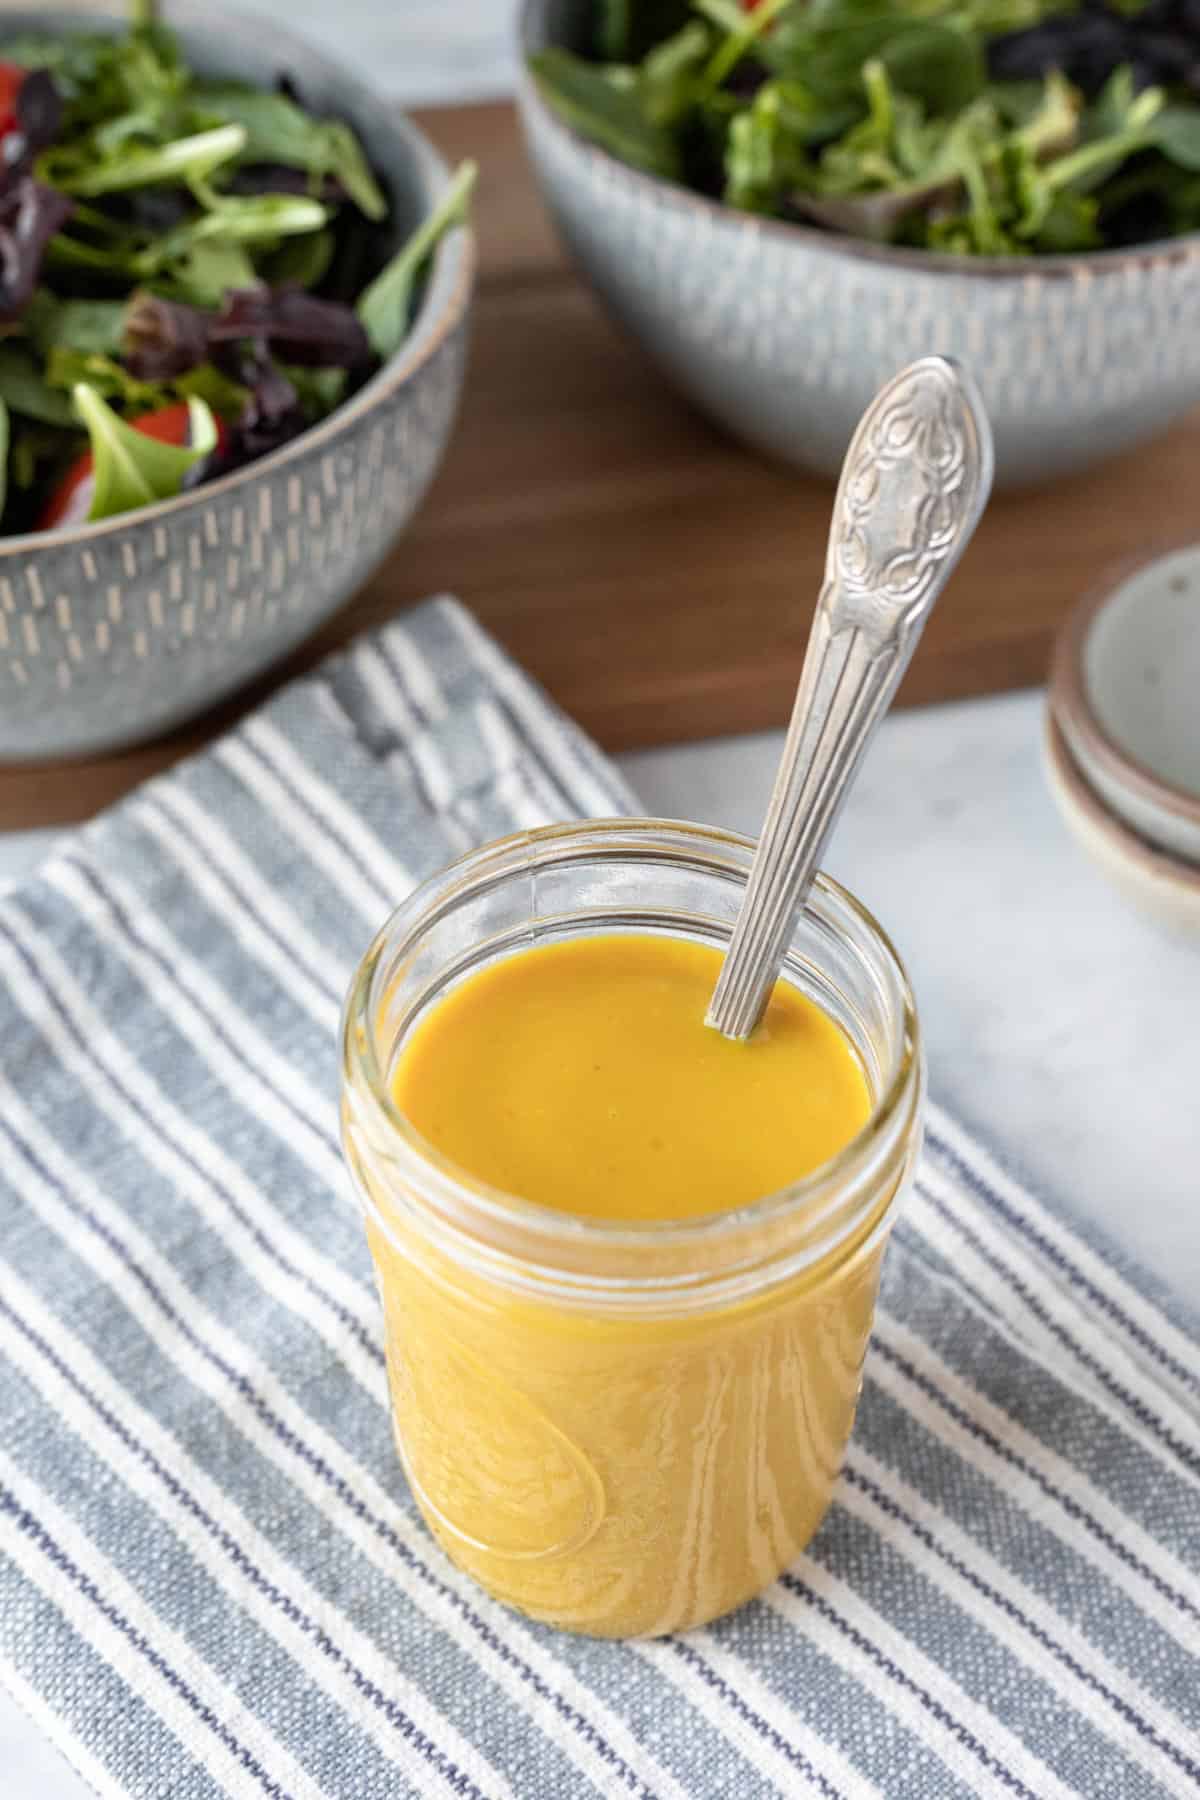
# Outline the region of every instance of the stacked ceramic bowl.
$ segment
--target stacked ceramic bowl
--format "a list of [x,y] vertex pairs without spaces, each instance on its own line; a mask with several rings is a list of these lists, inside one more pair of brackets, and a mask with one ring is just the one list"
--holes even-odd
[[1067,824],[1096,861],[1136,901],[1173,924],[1200,930],[1200,544],[1175,549],[1139,566],[1082,603],[1067,622],[1057,644],[1050,685],[1046,746],[1050,784]]

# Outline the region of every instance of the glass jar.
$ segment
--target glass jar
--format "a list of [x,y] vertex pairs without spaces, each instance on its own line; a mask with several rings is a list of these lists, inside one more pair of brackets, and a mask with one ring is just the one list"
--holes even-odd
[[614,1226],[528,1203],[472,1180],[423,1141],[393,1102],[392,1077],[408,1032],[453,985],[485,964],[528,947],[586,934],[654,931],[724,948],[742,895],[753,846],[739,836],[686,824],[619,820],[521,833],[469,854],[412,894],[372,944],[351,985],[344,1022],[343,1142],[362,1199],[384,1314],[391,1403],[398,1452],[427,1525],[452,1559],[496,1596],[542,1622],[604,1636],[659,1635],[704,1623],[762,1590],[805,1547],[827,1507],[853,1421],[886,1238],[919,1147],[924,1079],[913,1000],[897,955],[871,916],[835,882],[819,877],[790,943],[784,974],[840,1024],[859,1054],[875,1103],[868,1125],[831,1161],[807,1178],[746,1208],[681,1222]]

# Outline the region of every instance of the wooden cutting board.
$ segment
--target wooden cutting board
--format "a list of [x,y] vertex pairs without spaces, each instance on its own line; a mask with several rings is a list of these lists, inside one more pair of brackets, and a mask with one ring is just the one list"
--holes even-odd
[[[580,723],[610,750],[771,727],[786,720],[822,564],[831,497],[829,486],[764,462],[725,437],[671,392],[637,348],[617,333],[565,260],[533,185],[511,107],[496,104],[429,111],[421,120],[451,160],[473,154],[483,167],[477,207],[481,270],[465,404],[448,457],[421,513],[379,575],[272,680],[291,677],[346,638],[434,591],[455,591]],[[996,500],[926,632],[900,698],[913,703],[986,693],[1042,680],[1055,626],[1078,595],[1127,558],[1190,533],[1200,454],[1200,413],[1155,445],[1089,476],[1036,493]],[[268,691],[268,682],[196,726],[148,749],[74,765],[0,767],[0,829],[58,823],[87,816],[137,781],[198,746]]]

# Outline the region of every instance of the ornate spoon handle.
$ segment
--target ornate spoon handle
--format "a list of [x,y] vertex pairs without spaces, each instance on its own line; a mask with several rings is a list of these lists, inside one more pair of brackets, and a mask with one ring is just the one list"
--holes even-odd
[[866,410],[848,449],[836,495],[823,583],[785,746],[739,914],[706,1021],[732,1039],[750,1036],[777,979],[791,931],[862,755],[913,654],[925,621],[981,516],[991,485],[993,460],[990,427],[972,381],[955,363],[928,356],[891,379]]

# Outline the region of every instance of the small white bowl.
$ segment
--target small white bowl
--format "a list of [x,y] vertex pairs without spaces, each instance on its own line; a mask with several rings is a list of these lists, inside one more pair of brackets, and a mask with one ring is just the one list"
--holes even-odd
[[1106,809],[1150,845],[1200,867],[1200,543],[1173,550],[1130,571],[1114,585],[1086,599],[1069,618],[1057,643],[1050,683],[1050,711],[1077,768]]
[[1200,934],[1200,868],[1153,845],[1108,810],[1096,791],[1087,782],[1072,754],[1052,711],[1047,715],[1045,739],[1045,766],[1051,792],[1066,823],[1080,844],[1129,900],[1175,930]]

